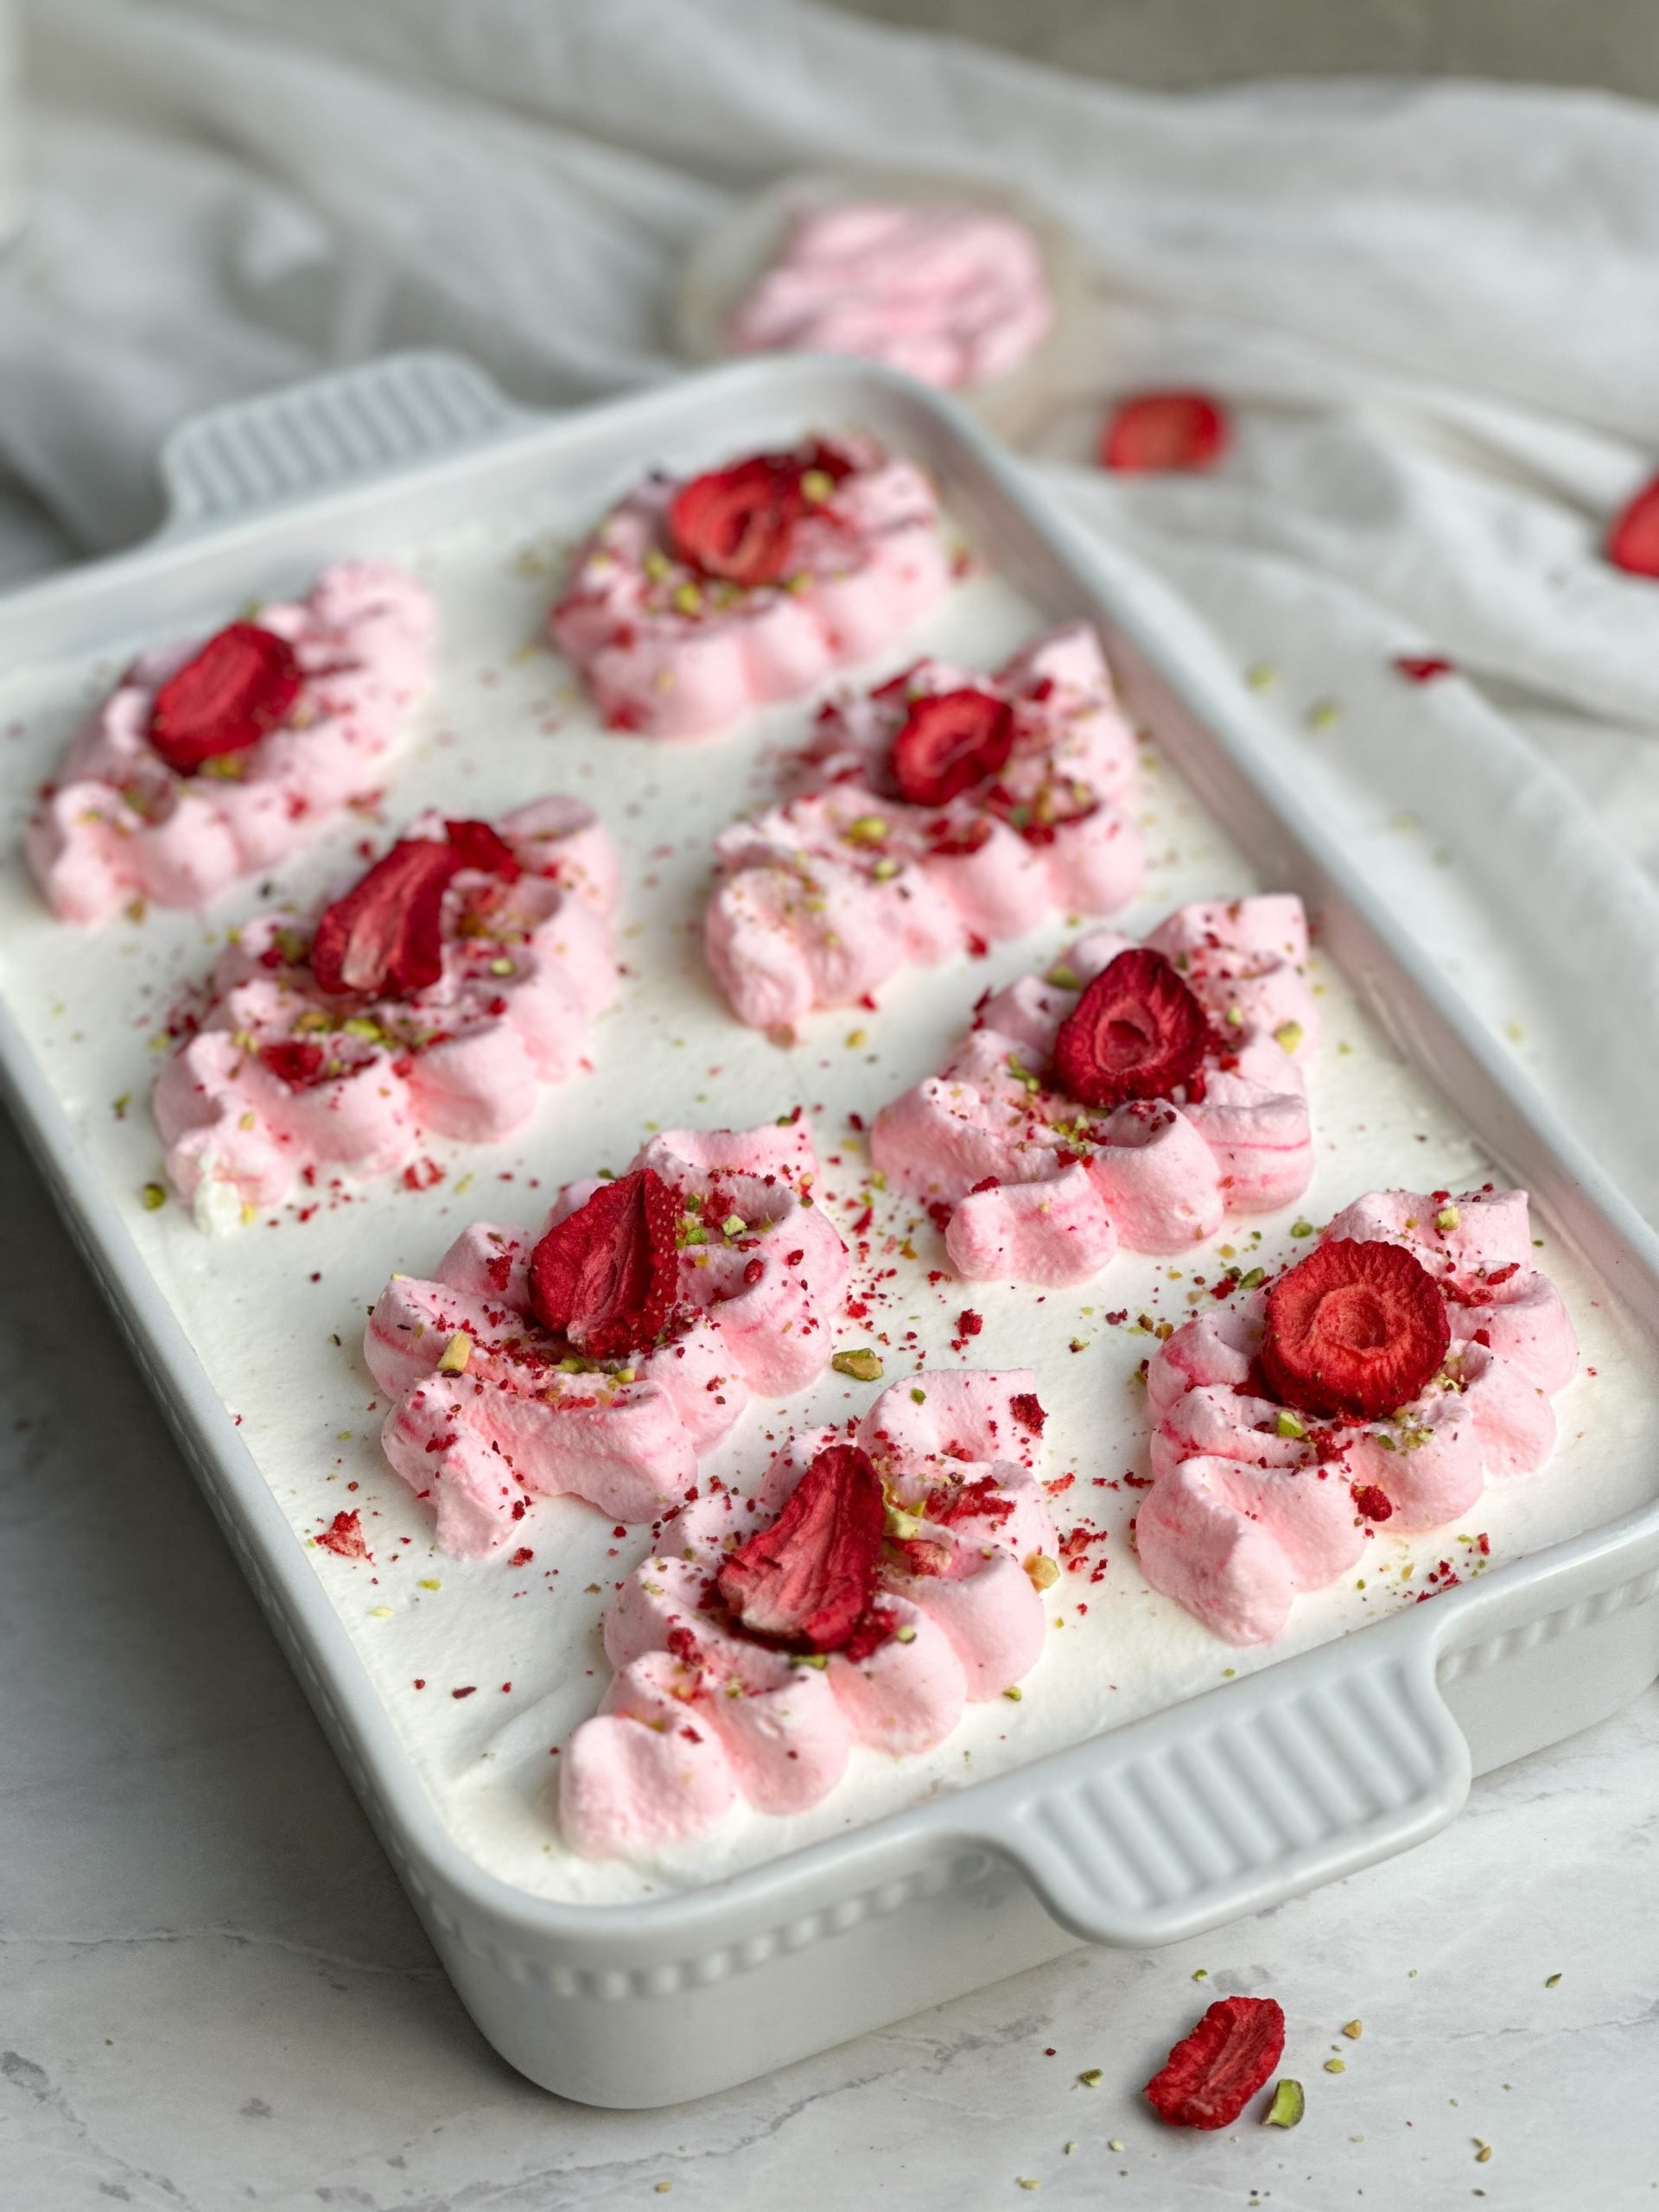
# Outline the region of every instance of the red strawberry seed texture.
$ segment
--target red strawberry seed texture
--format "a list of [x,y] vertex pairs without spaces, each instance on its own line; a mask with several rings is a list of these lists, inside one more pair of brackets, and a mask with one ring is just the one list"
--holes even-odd
[[817,1654],[849,1647],[872,1604],[885,1533],[885,1501],[881,1482],[868,1454],[854,1445],[831,1445],[818,1452],[775,1522],[752,1536],[727,1559],[717,1576],[718,1593],[742,1629],[767,1640]]
[[1013,752],[1014,719],[1010,704],[978,690],[965,688],[917,699],[893,744],[890,764],[901,796],[912,804],[941,806],[1002,769]]
[[219,631],[158,688],[154,699],[148,734],[150,745],[167,766],[181,774],[193,773],[207,760],[245,751],[285,719],[298,696],[303,677],[290,644],[254,623],[238,621]]
[[646,1167],[604,1184],[588,1201],[547,1231],[531,1253],[528,1276],[531,1310],[547,1328],[566,1337],[583,1355],[596,1359],[616,1358],[650,1349],[669,1320],[677,1287],[677,1266],[675,1237],[680,1209],[677,1193],[654,1171]]
[[1198,1073],[1209,1037],[1209,1024],[1202,1005],[1169,961],[1157,951],[1141,948],[1120,953],[1085,988],[1074,1010],[1062,1021],[1056,1040],[1052,1073],[1061,1090],[1087,1106],[1106,1108],[1134,1099],[1164,1097]]
[[1192,2031],[1173,2048],[1165,2066],[1146,2086],[1145,2095],[1160,2118],[1171,2126],[1210,2130],[1232,2125],[1277,2068],[1285,2045],[1285,2019],[1281,2006],[1274,1999],[1236,1996],[1216,2000]]
[[1379,1419],[1414,1401],[1440,1369],[1450,1343],[1449,1323],[1440,1290],[1419,1261],[1404,1247],[1384,1241],[1338,1239],[1320,1246],[1279,1279],[1268,1294],[1266,1329],[1260,1357],[1262,1370],[1272,1391],[1287,1405],[1317,1414]]

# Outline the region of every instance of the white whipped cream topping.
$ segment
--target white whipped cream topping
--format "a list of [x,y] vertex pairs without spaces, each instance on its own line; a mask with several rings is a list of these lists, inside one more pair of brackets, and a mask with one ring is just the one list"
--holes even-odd
[[[1494,1484],[1464,1522],[1409,1540],[1380,1530],[1356,1574],[1299,1601],[1287,1637],[1263,1652],[1230,1649],[1140,1576],[1123,1530],[1143,1491],[1093,1486],[1148,1471],[1145,1395],[1128,1381],[1152,1344],[1107,1313],[1185,1319],[1195,1272],[1221,1275],[1220,1243],[1273,1265],[1308,1248],[1287,1235],[1298,1214],[1319,1224],[1363,1189],[1478,1185],[1492,1165],[1358,1011],[1345,982],[1315,953],[1323,1036],[1313,1069],[1316,1173],[1299,1205],[1174,1260],[1121,1252],[1095,1281],[1066,1291],[927,1281],[945,1255],[925,1219],[912,1233],[916,1262],[884,1251],[921,1208],[866,1189],[868,1164],[847,1128],[936,1069],[960,1039],[973,1000],[1050,961],[1077,932],[1062,918],[992,952],[894,980],[876,1014],[849,1008],[787,1053],[734,1020],[703,967],[698,933],[714,835],[770,796],[777,748],[798,741],[811,704],[766,712],[710,757],[607,737],[565,667],[524,643],[537,632],[563,550],[591,519],[590,499],[550,509],[553,486],[510,528],[473,526],[413,559],[442,606],[435,692],[414,720],[410,764],[390,792],[382,834],[425,805],[488,819],[552,783],[598,805],[620,852],[626,886],[616,944],[628,970],[620,1005],[594,1026],[595,1077],[543,1091],[527,1131],[499,1146],[432,1145],[446,1179],[417,1193],[392,1180],[215,1244],[175,1203],[146,1211],[143,1186],[161,1181],[161,1146],[146,1106],[162,1017],[181,984],[201,975],[226,928],[261,903],[250,884],[213,908],[211,930],[176,912],[83,937],[47,916],[16,856],[20,821],[77,714],[145,639],[121,639],[100,666],[0,675],[0,724],[23,723],[6,751],[12,833],[0,880],[0,982],[131,1232],[302,1541],[354,1510],[372,1560],[316,1549],[315,1565],[452,1834],[493,1873],[542,1896],[613,1902],[707,1879],[1084,1738],[1407,1605],[1441,1558],[1463,1567],[1482,1530],[1497,1566],[1649,1498],[1659,1440],[1659,1363],[1544,1224],[1539,1261],[1567,1299],[1587,1368],[1555,1398],[1560,1442],[1542,1472]],[[478,1216],[535,1225],[561,1181],[626,1163],[656,1123],[743,1124],[799,1103],[812,1113],[835,1222],[855,1249],[855,1296],[889,1268],[866,1317],[837,1325],[837,1346],[874,1345],[891,1382],[917,1364],[1033,1369],[1049,1417],[1036,1473],[1076,1478],[1050,1504],[1061,1540],[1087,1522],[1107,1531],[1051,1592],[1050,1632],[1020,1700],[975,1706],[938,1750],[899,1762],[855,1746],[845,1780],[816,1810],[785,1821],[740,1808],[709,1836],[652,1865],[578,1860],[557,1838],[550,1755],[597,1706],[609,1678],[599,1621],[652,1541],[569,1498],[537,1503],[523,1529],[532,1562],[451,1561],[434,1549],[430,1516],[382,1459],[377,1436],[387,1408],[357,1352],[365,1316],[394,1268],[428,1274],[461,1228]],[[1147,889],[1120,925],[1137,937],[1182,901],[1264,888],[1154,755],[1135,805],[1150,856]],[[894,645],[886,672],[931,652],[968,664],[993,665],[1045,625],[1006,585],[970,579]],[[833,1373],[787,1404],[752,1406],[718,1464],[723,1478],[752,1492],[788,1431],[863,1413],[880,1388]],[[305,903],[353,871],[353,822],[276,875],[279,893]],[[963,1308],[982,1316],[983,1331],[953,1351]]]

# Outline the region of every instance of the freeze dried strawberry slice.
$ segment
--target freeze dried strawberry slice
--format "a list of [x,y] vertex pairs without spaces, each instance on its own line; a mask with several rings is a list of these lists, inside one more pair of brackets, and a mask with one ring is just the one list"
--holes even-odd
[[973,785],[1000,772],[1010,757],[1014,736],[1011,705],[981,690],[966,689],[918,698],[893,742],[890,764],[902,797],[909,803],[927,807],[943,805]]
[[565,1336],[584,1354],[596,1359],[613,1358],[651,1348],[669,1319],[677,1280],[675,1235],[679,1212],[677,1195],[654,1171],[646,1167],[604,1185],[585,1204],[547,1231],[531,1254],[529,1281],[531,1310],[548,1328]]
[[727,1560],[717,1575],[718,1593],[743,1629],[769,1640],[815,1652],[831,1652],[849,1646],[872,1603],[885,1532],[885,1502],[880,1481],[868,1454],[854,1445],[831,1445],[817,1454],[774,1523],[753,1535]]
[[510,882],[517,880],[524,871],[514,850],[488,823],[478,819],[447,820],[444,825],[448,845],[456,856],[458,867],[486,872]]
[[1641,489],[1616,518],[1610,531],[1606,547],[1607,557],[1613,564],[1630,573],[1659,578],[1659,478],[1655,478]]
[[696,478],[682,487],[669,507],[668,527],[676,551],[703,574],[748,587],[779,582],[788,571],[794,530],[807,504],[802,490],[802,468],[793,457],[760,455],[734,467]]
[[313,1039],[297,1038],[270,1042],[260,1047],[257,1056],[263,1065],[280,1081],[295,1090],[309,1089],[325,1079],[326,1056],[321,1046]]
[[1217,403],[1200,392],[1173,391],[1144,393],[1127,400],[1117,408],[1103,429],[1098,456],[1102,466],[1110,470],[1134,472],[1205,469],[1215,464],[1231,437],[1229,418]]
[[1281,2006],[1274,1999],[1234,1996],[1215,2001],[1192,2031],[1173,2048],[1165,2066],[1145,2087],[1146,2097],[1161,2119],[1172,2126],[1211,2130],[1232,2124],[1274,2071],[1283,2053],[1286,2022]]
[[320,918],[309,957],[316,982],[327,994],[367,993],[408,996],[438,982],[442,975],[442,914],[443,893],[462,861],[450,845],[417,838],[400,841]]
[[1340,1239],[1322,1245],[1280,1278],[1268,1294],[1266,1329],[1260,1355],[1262,1369],[1273,1393],[1288,1406],[1315,1414],[1378,1419],[1415,1399],[1440,1366],[1449,1345],[1449,1325],[1444,1301],[1433,1279],[1406,1248],[1388,1242]]
[[1053,1065],[1054,1077],[1069,1096],[1090,1107],[1112,1107],[1132,1099],[1161,1098],[1193,1078],[1201,1066],[1210,1030],[1203,1006],[1166,957],[1143,947],[1122,952],[1090,982],[1057,1033]]
[[245,751],[286,718],[299,694],[303,678],[296,657],[288,641],[254,623],[237,622],[215,633],[198,652],[161,685],[155,695],[148,734],[152,747],[167,766],[181,774],[192,773],[208,760]]

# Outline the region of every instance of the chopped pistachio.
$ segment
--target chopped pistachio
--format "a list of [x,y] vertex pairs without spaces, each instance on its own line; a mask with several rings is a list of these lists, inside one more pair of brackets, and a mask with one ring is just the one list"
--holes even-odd
[[1045,981],[1052,987],[1070,990],[1077,990],[1082,988],[1081,980],[1072,968],[1065,962],[1057,962],[1046,973]]
[[1247,670],[1245,678],[1248,685],[1253,690],[1260,690],[1270,688],[1277,680],[1277,669],[1273,664],[1262,660],[1253,664]]
[[1243,1026],[1244,1018],[1242,1008],[1236,1003],[1228,1006],[1224,1019],[1227,1027],[1238,1029]]
[[1091,2068],[1080,2072],[1077,2078],[1079,2085],[1093,2088],[1098,2085],[1103,2077],[1103,2069],[1097,2068]]
[[1041,1591],[1050,1588],[1059,1580],[1059,1568],[1057,1561],[1048,1554],[1039,1552],[1031,1555],[1023,1563],[1025,1572],[1035,1588]]
[[1349,2021],[1344,2024],[1341,2031],[1343,2035],[1351,2040],[1358,2040],[1363,2033],[1363,2024],[1357,2018]]
[[721,1225],[722,1233],[728,1237],[735,1237],[746,1234],[747,1224],[741,1216],[734,1212],[726,1217]]
[[465,1331],[455,1331],[448,1338],[438,1363],[439,1372],[449,1375],[457,1375],[466,1371],[473,1348],[473,1340]]
[[868,1042],[868,1033],[863,1027],[857,1027],[847,1033],[844,1041],[846,1047],[849,1049],[859,1049]]
[[167,1195],[164,1186],[158,1183],[149,1182],[143,1186],[142,1200],[146,1211],[159,1211],[166,1204]]
[[1307,711],[1306,718],[1307,727],[1313,731],[1322,731],[1335,726],[1341,717],[1341,708],[1335,700],[1326,698],[1315,702]]
[[1315,1234],[1313,1224],[1303,1219],[1300,1219],[1292,1224],[1288,1234],[1294,1239],[1304,1239]]
[[862,1382],[869,1382],[880,1379],[883,1373],[883,1364],[880,1355],[871,1348],[860,1348],[834,1353],[830,1365],[836,1371]]
[[900,865],[899,861],[888,855],[883,855],[876,860],[872,866],[871,874],[875,880],[881,881],[889,880],[899,872]]
[[827,471],[813,468],[804,471],[799,480],[799,487],[803,497],[812,503],[821,503],[833,497],[836,480]]
[[1303,1041],[1304,1031],[1301,1024],[1293,1020],[1281,1024],[1274,1032],[1275,1040],[1287,1053],[1294,1053]]
[[1281,1408],[1276,1418],[1276,1432],[1282,1439],[1300,1440],[1306,1435],[1306,1427],[1296,1414],[1287,1408]]
[[908,1644],[915,1640],[917,1631],[914,1626],[910,1624],[903,1624],[893,1631],[894,1640],[901,1643]]
[[1300,2124],[1305,2114],[1305,2096],[1301,2083],[1292,2078],[1287,2077],[1281,2080],[1275,2086],[1268,2109],[1263,2119],[1263,2125],[1284,2128],[1293,2127]]
[[910,1394],[913,1402],[919,1404],[925,1403],[926,1400],[926,1392],[919,1387],[912,1387]]
[[828,1655],[820,1653],[791,1654],[791,1664],[809,1667],[821,1670],[828,1668]]
[[488,971],[493,976],[499,977],[509,976],[516,973],[516,963],[510,957],[502,956],[491,959]]
[[688,616],[697,615],[702,609],[702,594],[697,584],[688,580],[677,587],[672,595],[672,603],[676,610]]
[[842,834],[849,842],[860,845],[879,843],[888,836],[889,825],[885,818],[878,815],[870,814],[859,817],[849,822]]
[[1435,1217],[1435,1225],[1438,1230],[1449,1233],[1459,1226],[1460,1217],[1459,1210],[1456,1205],[1449,1205],[1440,1209]]
[[1334,2074],[1340,2074],[1345,2072],[1345,2062],[1339,2057],[1333,2056],[1324,2062],[1324,2070]]
[[1557,1972],[1546,1978],[1544,1985],[1547,1988],[1553,1989],[1560,1984],[1562,1979],[1562,1974]]
[[1005,1688],[1002,1694],[1005,1699],[1014,1702],[1022,1701],[1022,1689],[1016,1684]]
[[1250,1290],[1258,1287],[1265,1279],[1265,1270],[1258,1265],[1241,1276],[1238,1287],[1244,1290]]

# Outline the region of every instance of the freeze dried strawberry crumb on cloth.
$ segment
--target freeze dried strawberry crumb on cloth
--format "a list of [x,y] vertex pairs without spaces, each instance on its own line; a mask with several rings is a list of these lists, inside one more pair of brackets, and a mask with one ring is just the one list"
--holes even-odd
[[789,1439],[748,1503],[715,1486],[673,1520],[674,1542],[630,1574],[603,1619],[606,1655],[616,1670],[596,1716],[577,1727],[560,1762],[559,1818],[566,1842],[590,1858],[651,1853],[704,1832],[740,1802],[778,1816],[805,1811],[836,1787],[856,1744],[900,1757],[928,1751],[949,1736],[967,1705],[1011,1690],[1040,1657],[1047,1627],[1041,1591],[1055,1578],[1055,1535],[1033,1467],[1043,1420],[1032,1374],[945,1370],[884,1391],[851,1433],[816,1428]]
[[549,620],[554,643],[575,665],[611,727],[657,738],[696,737],[725,728],[756,706],[801,696],[834,671],[880,652],[947,589],[951,570],[933,488],[915,464],[887,454],[872,437],[859,434],[754,456],[690,480],[653,474],[610,512],[577,554],[567,585]]
[[1309,944],[1300,899],[1268,895],[1178,908],[1140,944],[1108,928],[1089,931],[1041,974],[1027,975],[981,1003],[971,1031],[942,1070],[881,1109],[870,1141],[874,1165],[935,1212],[954,1265],[965,1278],[1071,1284],[1089,1280],[1123,1243],[1141,1252],[1176,1253],[1217,1232],[1226,1215],[1267,1211],[1294,1201],[1308,1186],[1313,1156],[1304,1068],[1319,1034],[1315,1004],[1305,972]]
[[1190,1321],[1160,1345],[1147,1370],[1154,1480],[1136,1516],[1136,1548],[1146,1579],[1231,1643],[1268,1643],[1283,1630],[1296,1594],[1326,1586],[1357,1563],[1372,1528],[1416,1533],[1451,1522],[1474,1504],[1486,1483],[1538,1469],[1553,1450],[1556,1425],[1549,1398],[1575,1374],[1579,1353],[1572,1323],[1556,1289],[1534,1266],[1527,1194],[1489,1186],[1465,1193],[1389,1192],[1363,1196],[1332,1220],[1313,1253],[1276,1279]]
[[849,1255],[812,1193],[818,1171],[809,1128],[801,1121],[743,1130],[670,1130],[652,1139],[621,1177],[570,1183],[558,1193],[541,1234],[475,1222],[448,1249],[430,1281],[395,1274],[372,1312],[364,1337],[367,1365],[393,1402],[381,1439],[392,1468],[435,1510],[437,1542],[449,1553],[478,1557],[514,1542],[534,1497],[575,1493],[620,1522],[652,1522],[668,1513],[696,1481],[697,1460],[728,1433],[753,1393],[784,1398],[814,1381],[831,1358],[830,1320],[846,1289]]
[[720,878],[704,920],[708,961],[739,1019],[757,1028],[791,1032],[812,1009],[852,1004],[873,994],[905,964],[933,965],[963,950],[1025,933],[1058,908],[1098,915],[1116,911],[1140,890],[1145,871],[1141,836],[1125,812],[1136,778],[1135,733],[1119,709],[1096,632],[1081,623],[1055,631],[1020,652],[994,677],[925,660],[870,694],[824,705],[812,740],[790,766],[797,789],[781,804],[721,833],[715,843]]
[[29,861],[44,898],[61,919],[99,923],[135,896],[168,906],[198,906],[238,878],[272,866],[305,842],[331,814],[374,792],[410,705],[425,683],[434,608],[423,587],[388,564],[351,561],[325,569],[305,601],[271,603],[203,640],[175,644],[143,653],[73,738],[62,772],[28,830]]
[[203,1023],[162,1070],[153,1100],[170,1181],[207,1229],[235,1226],[245,1208],[269,1205],[339,1171],[376,1176],[410,1167],[433,1134],[478,1143],[503,1138],[530,1119],[540,1084],[563,1081],[584,1063],[592,1018],[613,1001],[616,974],[608,922],[620,890],[618,865],[606,830],[582,802],[550,795],[490,823],[425,816],[314,922],[277,908],[241,926],[214,965]]

